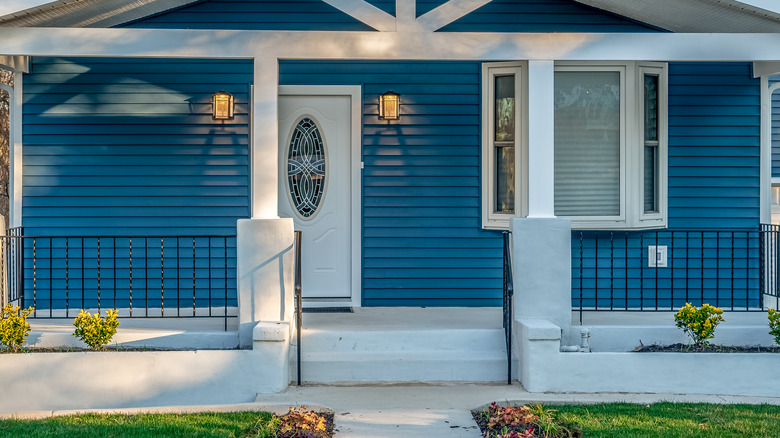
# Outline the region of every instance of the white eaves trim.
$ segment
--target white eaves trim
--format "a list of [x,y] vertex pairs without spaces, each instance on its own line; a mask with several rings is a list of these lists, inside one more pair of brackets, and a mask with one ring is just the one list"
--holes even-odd
[[3,54],[11,56],[94,56],[238,58],[289,59],[357,59],[458,60],[503,61],[508,60],[558,60],[599,61],[640,59],[666,61],[780,61],[780,33],[764,34],[598,33],[426,33],[422,45],[419,32],[324,32],[133,29],[18,28],[0,27]]
[[700,33],[715,32],[720,33],[743,32],[757,33],[780,32],[780,13],[760,8],[735,0],[574,0],[580,3],[675,32],[692,33]]
[[17,27],[111,27],[130,22],[194,3],[201,0],[58,0],[49,3],[5,15],[0,17],[0,26]]

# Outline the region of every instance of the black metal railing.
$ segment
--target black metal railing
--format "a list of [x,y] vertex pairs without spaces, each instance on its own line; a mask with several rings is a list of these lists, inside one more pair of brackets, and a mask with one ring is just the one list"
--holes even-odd
[[732,311],[763,311],[768,304],[777,307],[777,299],[767,304],[766,297],[778,297],[778,272],[780,227],[762,225],[760,229],[739,231],[709,230],[589,231],[572,232],[572,306],[581,312],[585,310],[660,311],[674,311],[688,302],[698,305],[706,303]]
[[760,278],[760,289],[762,292],[762,303],[763,307],[772,307],[776,309],[780,308],[780,225],[770,224],[760,224],[761,238],[761,245],[760,249],[761,261],[760,265],[762,274]]
[[294,286],[296,305],[295,309],[296,327],[296,335],[297,375],[297,385],[301,386],[301,341],[302,319],[302,282],[301,259],[301,241],[302,231],[295,231],[294,254],[295,259],[294,270]]
[[68,318],[76,316],[80,309],[99,311],[103,309],[117,309],[119,317],[136,318],[160,318],[209,317],[224,318],[227,331],[228,319],[237,315],[236,282],[236,236],[25,236],[22,229],[11,229],[6,236],[0,237],[6,264],[9,301],[25,307],[34,306],[33,318]]
[[503,234],[503,325],[505,332],[507,360],[507,384],[511,386],[512,378],[512,348],[513,292],[512,266],[511,251],[511,232],[505,231]]

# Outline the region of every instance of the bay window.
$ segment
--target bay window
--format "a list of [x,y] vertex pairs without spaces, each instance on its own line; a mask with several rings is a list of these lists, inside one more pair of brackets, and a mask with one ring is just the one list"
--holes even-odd
[[[665,227],[667,219],[667,64],[663,63],[626,61],[622,62],[556,62],[554,73],[553,98],[554,140],[553,208],[555,216],[571,218],[573,229],[640,229]],[[483,65],[482,215],[484,228],[507,229],[511,217],[526,215],[527,190],[526,169],[535,164],[527,162],[527,128],[527,113],[534,111],[534,102],[525,101],[523,63],[491,63]]]
[[554,83],[555,155],[555,215],[572,218],[572,227],[601,229],[622,228],[638,229],[663,227],[666,223],[666,65],[658,63],[623,62],[619,63],[556,63]]

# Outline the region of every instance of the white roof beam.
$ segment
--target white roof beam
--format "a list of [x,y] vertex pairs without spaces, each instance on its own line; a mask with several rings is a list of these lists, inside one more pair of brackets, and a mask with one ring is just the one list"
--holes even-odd
[[637,60],[660,61],[780,61],[780,33],[754,34],[596,33],[427,33],[423,42],[417,32],[335,32],[184,30],[147,29],[11,28],[0,28],[0,54],[16,56],[94,56],[252,58],[259,56],[310,59],[509,60]]
[[395,31],[396,21],[394,17],[378,8],[363,0],[322,0],[326,3],[349,15],[367,25],[381,32],[391,32]]
[[424,29],[432,32],[438,30],[487,4],[493,0],[450,0],[425,14],[419,17],[417,21]]

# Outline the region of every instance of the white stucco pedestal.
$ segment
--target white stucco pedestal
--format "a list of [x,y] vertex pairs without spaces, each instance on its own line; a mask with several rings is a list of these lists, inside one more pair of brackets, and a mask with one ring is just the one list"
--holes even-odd
[[[513,263],[514,303],[513,310],[516,321],[526,319],[547,320],[559,327],[566,337],[570,333],[571,321],[571,221],[565,218],[514,218],[511,223],[513,243],[512,253]],[[519,339],[516,327],[515,339]]]
[[258,322],[277,323],[286,321],[288,330],[292,321],[294,292],[293,263],[294,226],[291,218],[280,219],[242,219],[237,222],[237,270],[239,321],[239,342],[242,347],[251,347],[253,342],[253,329]]

